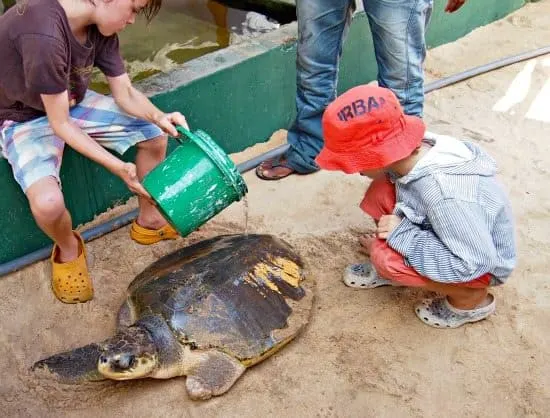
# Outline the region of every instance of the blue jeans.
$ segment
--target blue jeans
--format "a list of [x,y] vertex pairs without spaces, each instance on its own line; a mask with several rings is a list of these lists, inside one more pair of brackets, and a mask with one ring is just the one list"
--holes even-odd
[[[288,134],[288,141],[290,148],[286,155],[287,165],[300,173],[309,173],[319,169],[314,160],[323,146],[321,119],[326,106],[335,99],[339,63],[342,51],[342,47],[352,16],[353,0],[297,0],[298,29],[296,118]],[[369,20],[378,68],[378,82],[380,86],[390,88],[397,96],[405,112],[410,115],[422,116],[424,97],[423,85],[424,81],[422,66],[426,55],[425,32],[432,10],[433,0],[363,0],[364,8]]]

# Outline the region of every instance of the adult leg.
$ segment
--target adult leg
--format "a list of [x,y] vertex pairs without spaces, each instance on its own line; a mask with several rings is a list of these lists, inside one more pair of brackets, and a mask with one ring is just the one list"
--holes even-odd
[[391,89],[397,96],[406,114],[422,117],[424,98],[424,82],[423,65],[426,54],[425,32],[430,18],[434,0],[363,0],[365,11],[368,17],[371,28],[378,68],[378,82],[380,86]]
[[297,0],[298,41],[296,67],[297,73],[296,118],[288,134],[287,140],[291,149],[280,159],[269,160],[261,164],[256,171],[262,179],[279,179],[295,172],[304,174],[313,172],[319,169],[314,160],[323,146],[321,119],[326,106],[335,99],[339,63],[342,51],[342,46],[351,20],[353,1],[347,0]]

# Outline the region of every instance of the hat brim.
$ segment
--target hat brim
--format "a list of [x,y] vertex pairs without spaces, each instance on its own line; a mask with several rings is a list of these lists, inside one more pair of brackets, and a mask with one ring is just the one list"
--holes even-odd
[[368,146],[363,149],[354,149],[348,152],[334,152],[325,147],[320,152],[315,161],[321,168],[327,170],[342,171],[348,174],[357,173],[366,170],[372,170],[381,169],[407,157],[419,146],[424,136],[426,128],[421,118],[405,115],[405,122],[404,129],[395,135],[387,138],[381,143],[375,146]]

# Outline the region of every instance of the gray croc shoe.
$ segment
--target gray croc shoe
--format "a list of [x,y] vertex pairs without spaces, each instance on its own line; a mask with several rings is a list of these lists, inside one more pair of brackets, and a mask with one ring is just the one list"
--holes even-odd
[[370,289],[382,286],[392,285],[392,281],[379,277],[377,273],[370,263],[360,263],[348,265],[344,271],[343,280],[346,286],[358,289]]
[[496,305],[493,294],[489,294],[491,301],[488,305],[478,308],[470,310],[463,310],[453,307],[448,301],[446,297],[439,298],[425,299],[415,307],[415,312],[419,319],[426,324],[438,328],[457,328],[467,323],[473,323],[485,319],[495,311]]

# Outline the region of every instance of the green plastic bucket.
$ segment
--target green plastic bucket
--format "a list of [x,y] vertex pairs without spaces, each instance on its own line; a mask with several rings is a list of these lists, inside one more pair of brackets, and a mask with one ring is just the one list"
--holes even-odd
[[143,185],[155,201],[159,210],[172,226],[183,236],[188,235],[232,203],[240,200],[248,191],[245,182],[233,163],[222,149],[205,132],[198,130],[193,133],[178,125],[177,129],[181,136],[175,139],[181,143],[164,161],[147,174],[143,180]]

